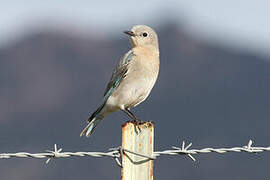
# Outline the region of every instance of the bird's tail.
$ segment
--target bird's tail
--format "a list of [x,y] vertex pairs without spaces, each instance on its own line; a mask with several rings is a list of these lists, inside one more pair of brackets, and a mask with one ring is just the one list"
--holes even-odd
[[80,136],[84,136],[84,135],[88,137],[92,134],[99,123],[103,118],[103,117],[104,116],[100,115],[101,111],[103,108],[103,106],[100,106],[88,119],[88,124],[83,130],[80,134]]

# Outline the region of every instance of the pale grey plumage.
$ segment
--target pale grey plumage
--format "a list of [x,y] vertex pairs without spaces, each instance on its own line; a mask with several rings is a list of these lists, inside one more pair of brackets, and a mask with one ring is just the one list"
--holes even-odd
[[131,31],[125,31],[125,33],[130,35],[132,49],[127,52],[120,60],[118,64],[114,70],[110,80],[105,90],[103,101],[99,108],[96,110],[88,120],[89,123],[86,127],[81,133],[81,136],[85,135],[90,136],[93,132],[95,128],[102,119],[107,115],[112,112],[116,111],[121,110],[125,112],[132,118],[136,120],[135,114],[131,113],[130,108],[134,107],[142,102],[147,98],[155,83],[158,75],[159,69],[159,54],[158,39],[157,35],[154,30],[147,26],[143,25],[137,25],[132,28]]

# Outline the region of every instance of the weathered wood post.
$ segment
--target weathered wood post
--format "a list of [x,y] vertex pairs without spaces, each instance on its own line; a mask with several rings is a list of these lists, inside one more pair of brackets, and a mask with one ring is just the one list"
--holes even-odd
[[[141,154],[149,156],[153,156],[154,138],[154,124],[151,122],[144,122],[138,125],[133,122],[127,122],[122,125],[122,148]],[[139,156],[128,152],[124,151],[123,155],[122,164],[123,168],[121,174],[122,180],[153,180],[153,161],[148,158]]]

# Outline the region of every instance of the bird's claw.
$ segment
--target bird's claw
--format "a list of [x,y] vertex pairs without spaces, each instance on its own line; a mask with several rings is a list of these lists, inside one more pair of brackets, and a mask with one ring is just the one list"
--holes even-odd
[[[138,134],[138,133],[141,132],[141,128],[140,128],[140,125],[143,123],[143,121],[139,119],[137,119],[132,121],[134,125],[135,131]],[[140,131],[138,132],[138,131]]]

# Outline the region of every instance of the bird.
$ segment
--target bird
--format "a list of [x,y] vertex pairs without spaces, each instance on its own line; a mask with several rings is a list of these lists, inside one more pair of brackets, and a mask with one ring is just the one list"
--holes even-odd
[[113,72],[109,82],[106,87],[101,105],[94,112],[88,119],[88,125],[84,128],[80,134],[80,136],[85,136],[89,137],[93,133],[95,129],[102,119],[112,112],[121,111],[125,112],[132,120],[136,122],[141,122],[130,109],[138,105],[146,99],[149,95],[158,77],[160,64],[158,38],[157,34],[151,27],[144,25],[135,25],[128,31],[124,31],[124,33],[130,36],[131,48],[120,60]]

